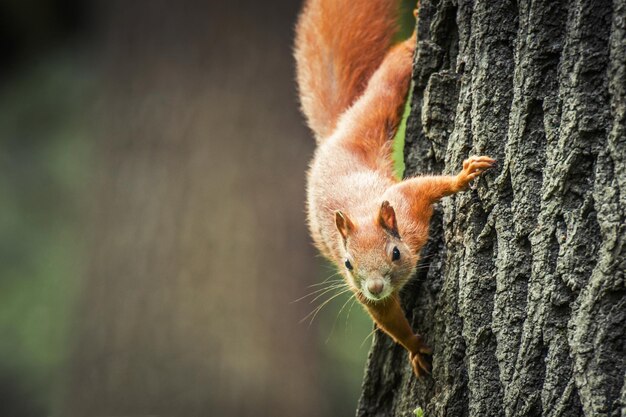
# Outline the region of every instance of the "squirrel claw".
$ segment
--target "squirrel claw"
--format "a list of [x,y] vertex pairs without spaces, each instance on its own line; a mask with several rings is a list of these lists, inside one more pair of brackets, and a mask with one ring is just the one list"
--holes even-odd
[[460,189],[467,189],[472,181],[487,170],[494,167],[497,163],[497,161],[487,156],[472,156],[463,162],[463,170],[458,175]]
[[431,374],[432,370],[432,360],[430,354],[418,353],[412,354],[411,352],[410,357],[411,364],[415,375],[419,378]]
[[430,375],[432,368],[431,357],[433,352],[431,348],[424,342],[421,336],[416,335],[417,341],[414,351],[410,353],[409,358],[411,362],[412,367],[415,374],[418,378],[423,376]]

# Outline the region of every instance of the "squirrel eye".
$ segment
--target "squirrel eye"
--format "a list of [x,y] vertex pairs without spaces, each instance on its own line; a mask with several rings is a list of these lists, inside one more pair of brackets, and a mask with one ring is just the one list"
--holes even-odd
[[400,259],[400,252],[398,248],[396,247],[394,247],[392,253],[392,261],[396,261]]
[[344,265],[345,263],[346,268],[350,270],[353,270],[353,266],[352,265],[348,259],[346,259]]

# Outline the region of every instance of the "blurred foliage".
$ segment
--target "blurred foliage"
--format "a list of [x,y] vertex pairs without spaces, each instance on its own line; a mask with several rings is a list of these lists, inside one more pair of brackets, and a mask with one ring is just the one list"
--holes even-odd
[[[406,122],[410,112],[410,102],[411,92],[413,88],[413,82],[411,86],[405,106],[401,122],[399,126],[393,141],[393,150],[392,155],[395,173],[399,180],[403,178],[405,169],[404,156],[404,151]],[[415,19],[413,15],[413,10],[415,9],[417,2],[413,0],[402,0],[400,6],[400,29],[396,37],[397,42],[404,40],[415,30]]]
[[75,298],[79,273],[84,249],[80,239],[79,222],[81,215],[81,192],[85,186],[89,163],[89,147],[92,142],[86,139],[87,133],[82,110],[90,84],[89,73],[76,66],[73,57],[55,55],[46,57],[2,86],[0,96],[0,197],[0,310],[0,415],[48,415],[53,401],[59,397],[59,371],[66,354],[69,318]]
[[413,13],[415,9],[418,2],[417,0],[401,0],[399,6],[399,19],[400,29],[395,37],[395,41],[398,42],[403,40],[407,38],[412,33],[415,28],[415,19]]
[[[404,156],[404,151],[407,119],[411,110],[410,93],[405,105],[404,112],[399,126],[393,141],[392,154],[394,171],[398,179],[402,179],[404,176],[405,167]],[[413,83],[411,83],[410,91],[412,91]]]

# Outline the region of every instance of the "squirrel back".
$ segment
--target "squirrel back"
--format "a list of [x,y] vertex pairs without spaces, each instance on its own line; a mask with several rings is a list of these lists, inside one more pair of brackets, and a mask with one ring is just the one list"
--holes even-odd
[[411,74],[411,65],[415,43],[414,36],[390,49],[390,44],[398,28],[397,10],[400,3],[396,0],[308,0],[305,4],[296,29],[295,55],[302,108],[316,137],[318,147],[308,175],[308,219],[313,240],[322,253],[338,263],[344,251],[335,224],[335,211],[344,210],[351,217],[375,215],[383,192],[396,182],[392,169],[391,152],[392,139],[401,117]]
[[380,65],[397,31],[398,2],[391,0],[307,0],[298,21],[296,32],[295,53],[299,91],[303,111],[318,143],[324,140],[334,131],[340,116],[363,92],[371,76]]

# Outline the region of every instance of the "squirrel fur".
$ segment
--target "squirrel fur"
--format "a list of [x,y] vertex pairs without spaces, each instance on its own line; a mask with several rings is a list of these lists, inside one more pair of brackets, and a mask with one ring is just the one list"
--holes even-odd
[[301,13],[296,28],[295,53],[299,91],[303,111],[318,144],[308,175],[307,206],[310,231],[317,248],[338,266],[347,284],[372,317],[378,327],[407,349],[414,372],[418,377],[431,372],[430,356],[432,352],[420,336],[414,333],[400,306],[398,292],[414,274],[420,251],[426,242],[433,204],[445,196],[467,189],[472,180],[496,163],[489,157],[471,157],[464,161],[462,171],[456,176],[418,176],[400,181],[394,176],[391,154],[393,136],[400,121],[411,79],[413,57],[416,45],[416,35],[390,48],[391,41],[397,31],[397,2],[392,0],[307,0]]

